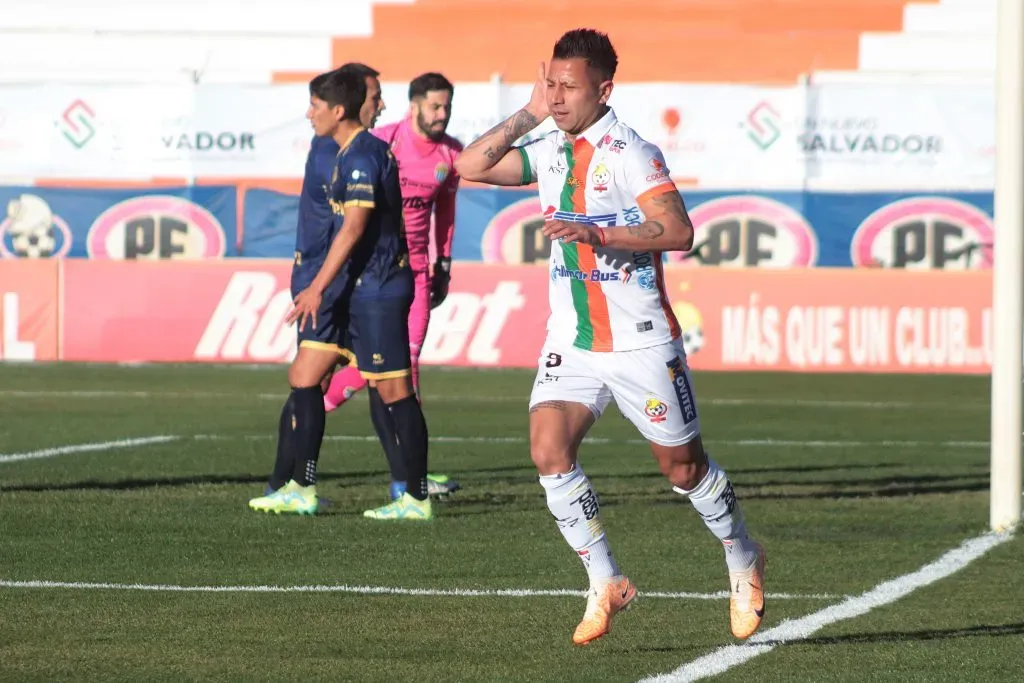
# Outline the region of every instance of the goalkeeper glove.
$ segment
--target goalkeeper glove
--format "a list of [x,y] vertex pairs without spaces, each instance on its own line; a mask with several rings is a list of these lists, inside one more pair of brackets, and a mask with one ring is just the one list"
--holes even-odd
[[451,257],[438,257],[433,269],[430,297],[430,303],[431,309],[435,308],[441,304],[448,295],[450,281]]

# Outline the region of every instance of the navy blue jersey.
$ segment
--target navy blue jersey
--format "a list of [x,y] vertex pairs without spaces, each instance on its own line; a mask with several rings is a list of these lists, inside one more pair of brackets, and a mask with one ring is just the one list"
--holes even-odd
[[340,217],[334,215],[329,200],[330,186],[339,148],[338,144],[330,137],[313,137],[307,158],[306,167],[299,199],[299,209],[292,280],[294,294],[308,286],[315,277],[341,225]]
[[371,296],[375,297],[398,296],[411,292],[412,278],[405,235],[402,202],[397,163],[388,144],[361,128],[339,152],[331,182],[330,203],[335,213],[344,216],[345,209],[352,207],[363,207],[372,209],[368,223],[362,236],[353,249],[339,277],[343,277],[352,289],[353,296]]

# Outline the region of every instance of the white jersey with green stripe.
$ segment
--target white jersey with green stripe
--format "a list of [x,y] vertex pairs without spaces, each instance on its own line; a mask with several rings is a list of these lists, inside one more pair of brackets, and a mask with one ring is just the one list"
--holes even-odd
[[[552,242],[550,260],[548,339],[595,352],[626,351],[667,343],[679,337],[680,329],[666,293],[661,252],[593,248],[583,244],[566,244]],[[615,118],[612,109],[608,113],[570,144],[561,131],[555,130],[517,149],[523,160],[523,185],[536,181],[546,219],[581,222],[603,227],[640,225],[646,219],[639,206],[644,199],[665,192],[676,191],[661,151]]]

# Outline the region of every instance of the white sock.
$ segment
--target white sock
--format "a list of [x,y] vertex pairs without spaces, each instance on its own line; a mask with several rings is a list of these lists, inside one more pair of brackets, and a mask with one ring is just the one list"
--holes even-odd
[[545,491],[548,505],[565,540],[577,553],[584,565],[592,586],[604,584],[619,575],[619,569],[610,549],[600,520],[598,497],[581,468],[577,464],[568,474],[544,475],[538,478]]
[[688,497],[691,503],[712,533],[722,541],[725,550],[726,562],[730,572],[747,570],[757,558],[756,546],[748,537],[744,519],[731,484],[725,472],[709,457],[707,474],[693,490],[687,491],[677,487],[672,487],[676,492]]

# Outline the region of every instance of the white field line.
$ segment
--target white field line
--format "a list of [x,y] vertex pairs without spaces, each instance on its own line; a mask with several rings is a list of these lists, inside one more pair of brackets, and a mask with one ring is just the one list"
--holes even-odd
[[[38,580],[22,581],[0,580],[0,588],[39,589],[104,590],[203,593],[341,593],[364,595],[397,595],[439,597],[585,597],[585,591],[564,589],[441,589],[356,585],[306,585],[288,586],[266,585],[191,585],[85,582],[71,582]],[[642,592],[642,597],[649,598],[684,600],[726,600],[729,596],[727,591],[709,593],[677,592]],[[799,594],[779,593],[769,594],[768,599],[787,600],[834,600],[845,596],[825,594]]]
[[[943,402],[847,400],[736,398],[709,397],[698,400],[700,404],[720,406],[765,406],[835,408],[844,409],[854,408],[888,410],[904,408],[941,407],[945,409],[978,410],[988,410],[988,402]],[[287,397],[284,392],[245,394],[241,392],[167,391],[137,390],[99,390],[0,390],[0,397],[23,398],[56,398],[79,399],[108,398],[169,399],[244,399],[251,396],[261,400],[281,401]],[[528,403],[527,395],[474,395],[428,394],[424,396],[424,402]]]
[[847,597],[844,601],[799,618],[784,621],[775,627],[757,633],[742,645],[727,645],[681,666],[670,673],[642,679],[641,683],[685,683],[716,675],[771,651],[778,645],[802,640],[831,624],[863,615],[875,609],[894,602],[918,589],[952,575],[983,555],[988,551],[1012,538],[1012,532],[990,533],[967,540],[957,548],[949,551],[935,561],[913,572],[885,582],[860,595]]
[[[857,440],[795,440],[773,439],[707,439],[706,444],[748,447],[809,447],[832,448],[873,447],[879,448],[894,447],[968,448],[972,449],[989,448],[989,441],[959,441],[877,440],[873,441]],[[439,443],[513,444],[527,444],[527,438],[518,436],[498,437],[476,436],[431,436],[429,441]],[[276,435],[269,434],[233,435],[200,434],[190,437],[196,440],[224,441],[241,439],[248,440],[266,440],[277,439]],[[583,443],[599,445],[616,444],[642,445],[648,443],[641,439],[616,439],[589,437]],[[372,435],[326,435],[324,441],[361,442],[377,442],[379,437]]]
[[178,436],[151,436],[153,437],[132,438],[101,442],[97,442],[54,447],[20,453],[0,454],[0,463],[4,463],[40,459],[72,454],[103,451],[164,443],[178,439]]

